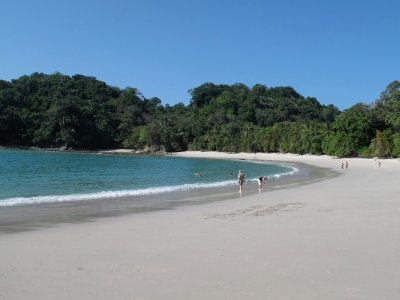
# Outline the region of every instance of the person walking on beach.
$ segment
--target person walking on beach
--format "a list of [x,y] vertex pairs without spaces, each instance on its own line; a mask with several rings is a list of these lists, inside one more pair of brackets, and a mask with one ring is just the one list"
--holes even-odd
[[242,192],[242,188],[245,178],[245,174],[244,176],[243,170],[239,170],[238,175],[238,181],[240,188],[240,192]]
[[346,166],[346,171],[348,171],[348,167],[349,167],[348,161],[346,161],[345,168]]

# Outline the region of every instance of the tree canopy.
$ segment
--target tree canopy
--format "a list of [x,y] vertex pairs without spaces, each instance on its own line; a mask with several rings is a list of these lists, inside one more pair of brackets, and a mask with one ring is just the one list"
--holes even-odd
[[159,98],[146,99],[136,88],[130,87],[123,89],[110,86],[95,78],[82,75],[67,76],[59,73],[51,74],[34,73],[11,81],[0,80],[0,146],[33,146],[50,148],[87,149],[121,148],[140,149],[150,146],[161,147],[168,151],[197,150],[211,150],[231,152],[243,151],[250,152],[282,152],[324,154],[340,156],[387,157],[400,157],[400,83],[396,81],[391,82],[375,102],[369,105],[359,103],[341,112],[333,105],[323,105],[314,97],[304,97],[291,87],[270,87],[260,84],[249,87],[240,83],[232,85],[205,83],[188,91],[191,97],[190,104],[162,105]]

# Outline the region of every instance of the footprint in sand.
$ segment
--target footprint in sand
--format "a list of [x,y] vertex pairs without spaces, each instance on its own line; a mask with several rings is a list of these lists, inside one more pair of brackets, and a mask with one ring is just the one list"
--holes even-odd
[[237,217],[244,216],[266,216],[264,215],[280,212],[285,212],[294,211],[304,207],[305,203],[286,203],[272,206],[263,205],[261,206],[253,206],[243,209],[237,210],[231,213],[221,214],[207,214],[207,217],[205,219],[213,218],[224,219],[233,219]]

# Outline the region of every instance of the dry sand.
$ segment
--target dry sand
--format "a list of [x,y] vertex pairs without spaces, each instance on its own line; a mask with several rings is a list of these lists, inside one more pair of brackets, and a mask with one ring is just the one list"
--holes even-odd
[[196,206],[187,206],[176,209],[101,219],[94,222],[61,225],[49,228],[0,236],[0,299],[207,299],[348,299],[400,299],[400,162],[396,160],[383,160],[380,169],[376,160],[348,159],[349,171],[341,170],[342,160],[324,157],[271,154],[236,154],[185,152],[178,155],[189,157],[254,158],[267,160],[300,162],[336,170],[341,176],[315,183],[282,190],[268,191],[268,184],[262,193],[246,197],[246,189],[258,187],[246,185],[242,198]]

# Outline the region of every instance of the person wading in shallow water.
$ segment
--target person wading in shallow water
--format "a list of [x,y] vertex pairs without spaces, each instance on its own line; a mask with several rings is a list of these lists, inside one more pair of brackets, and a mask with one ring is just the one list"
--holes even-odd
[[244,176],[243,170],[239,170],[238,175],[238,181],[240,188],[240,192],[242,192],[242,188],[245,178],[245,174]]
[[262,177],[258,177],[257,181],[258,181],[259,190],[261,191],[263,187],[268,179],[266,176],[260,176]]

